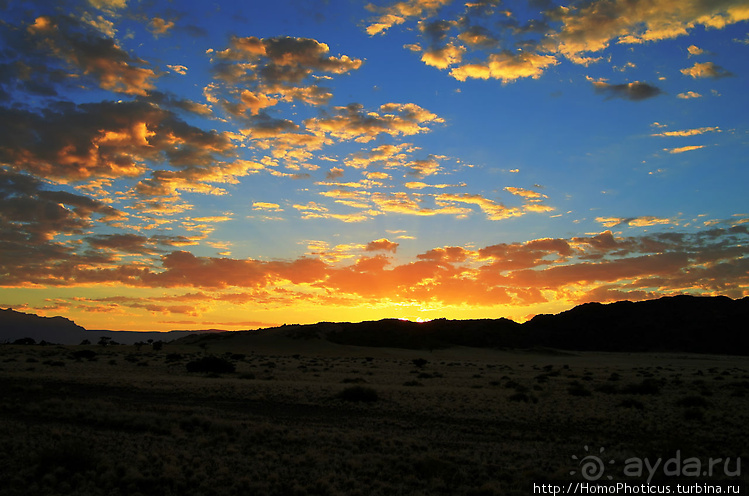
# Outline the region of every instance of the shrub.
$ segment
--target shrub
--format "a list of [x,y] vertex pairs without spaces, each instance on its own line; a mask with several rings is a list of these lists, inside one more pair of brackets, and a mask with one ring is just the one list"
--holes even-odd
[[95,351],[87,349],[82,350],[78,350],[72,353],[73,358],[77,360],[81,360],[85,359],[91,361],[95,359],[97,355]]
[[705,421],[704,411],[700,409],[694,408],[689,408],[684,411],[684,416],[685,420]]
[[577,382],[573,382],[568,388],[568,393],[573,396],[590,396],[592,395],[591,391],[586,388],[582,384]]
[[353,402],[366,402],[368,403],[377,401],[379,398],[377,391],[369,387],[359,386],[353,386],[345,389],[338,393],[337,397],[343,400]]
[[628,394],[651,395],[655,395],[659,394],[661,388],[659,383],[656,379],[647,378],[636,384],[629,384],[621,389],[622,392]]
[[186,364],[187,371],[191,372],[214,373],[218,374],[225,373],[233,373],[236,369],[233,363],[223,358],[212,356],[207,356],[190,362]]
[[701,396],[691,395],[680,399],[675,403],[679,406],[690,408],[707,408],[710,404],[705,398]]
[[423,358],[417,358],[412,360],[413,365],[417,367],[418,368],[422,368],[428,364],[428,360],[427,360]]
[[530,397],[525,393],[521,392],[517,392],[508,397],[508,400],[518,402],[526,402],[526,403],[530,401]]
[[615,394],[619,393],[619,389],[616,385],[607,383],[599,385],[595,389],[595,391],[601,392],[607,394]]
[[412,380],[413,381],[408,381],[404,383],[403,382],[403,386],[416,387],[423,387],[424,385],[418,381]]
[[360,378],[345,378],[340,382],[343,383],[358,384],[367,383],[366,379]]
[[644,408],[644,404],[638,400],[631,398],[626,398],[619,403],[618,406],[625,408],[634,408],[639,410],[643,410]]

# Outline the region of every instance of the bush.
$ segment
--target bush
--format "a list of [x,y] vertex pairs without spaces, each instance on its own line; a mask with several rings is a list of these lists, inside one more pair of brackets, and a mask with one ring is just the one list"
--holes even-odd
[[619,407],[628,408],[632,408],[640,410],[644,410],[644,404],[638,400],[631,398],[627,398],[623,400],[618,404]]
[[427,359],[421,358],[417,358],[412,360],[413,365],[417,367],[418,368],[422,368],[428,364],[429,363]]
[[414,387],[422,387],[425,385],[417,381],[413,380],[411,381],[407,381],[403,383],[403,386]]
[[368,403],[377,401],[379,398],[377,391],[371,388],[362,386],[353,386],[345,389],[338,393],[337,397],[343,400],[353,402],[366,402]]
[[212,356],[207,356],[190,362],[186,364],[187,371],[191,372],[214,373],[218,374],[225,373],[233,373],[236,369],[235,365],[231,362],[223,358]]
[[508,397],[509,402],[510,401],[521,402],[526,402],[526,403],[531,401],[531,398],[525,393],[521,392],[517,392]]
[[630,384],[622,388],[621,392],[628,394],[651,395],[656,395],[660,393],[661,387],[658,381],[650,378],[647,378],[636,384]]
[[577,382],[573,382],[568,388],[568,393],[573,396],[590,396],[592,395],[591,391],[586,388],[581,384]]
[[710,404],[705,398],[701,396],[691,395],[680,399],[675,403],[679,406],[690,408],[707,408]]
[[95,359],[97,355],[95,351],[87,349],[82,350],[78,350],[72,353],[73,358],[77,360],[81,360],[85,359],[91,361]]

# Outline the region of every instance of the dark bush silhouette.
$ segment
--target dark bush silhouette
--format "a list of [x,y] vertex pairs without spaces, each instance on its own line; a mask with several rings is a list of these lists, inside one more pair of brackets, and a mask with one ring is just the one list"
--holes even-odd
[[368,382],[364,379],[359,377],[360,378],[344,378],[341,382],[341,383],[360,384],[366,383]]
[[425,385],[415,380],[410,380],[412,381],[407,381],[403,383],[403,386],[414,387],[422,387]]
[[627,394],[652,395],[660,394],[661,386],[657,380],[650,378],[642,379],[642,382],[635,384],[628,384],[621,389],[621,392]]
[[377,401],[379,398],[377,391],[369,387],[359,386],[353,386],[345,389],[338,393],[337,397],[343,400],[353,402],[362,402],[369,403]]
[[413,365],[417,367],[418,368],[422,368],[428,364],[428,360],[427,360],[423,358],[417,358],[412,360]]
[[624,408],[632,408],[640,410],[644,410],[644,404],[638,400],[631,398],[626,398],[617,405]]
[[568,388],[568,393],[573,396],[591,396],[592,392],[585,387],[585,386],[578,382],[573,382]]
[[73,358],[77,360],[87,360],[91,361],[95,359],[97,355],[96,351],[86,349],[84,350],[78,350],[72,353]]
[[703,396],[689,395],[677,400],[676,404],[679,406],[691,408],[706,408],[710,406],[710,404]]
[[32,345],[36,344],[36,341],[32,338],[27,337],[25,338],[21,338],[14,341],[13,344],[18,345]]
[[190,362],[186,364],[187,372],[212,373],[218,374],[225,373],[233,373],[236,369],[235,365],[231,362],[223,358],[212,356],[207,356]]
[[521,392],[517,392],[508,397],[508,400],[518,402],[526,402],[526,403],[531,401],[531,398],[525,393]]

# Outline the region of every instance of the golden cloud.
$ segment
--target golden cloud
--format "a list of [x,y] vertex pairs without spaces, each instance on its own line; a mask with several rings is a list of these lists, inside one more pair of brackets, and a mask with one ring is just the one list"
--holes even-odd
[[711,127],[704,127],[684,130],[672,131],[668,131],[660,133],[651,134],[651,136],[664,137],[683,137],[694,136],[703,134],[711,132],[723,132],[720,128],[716,126]]

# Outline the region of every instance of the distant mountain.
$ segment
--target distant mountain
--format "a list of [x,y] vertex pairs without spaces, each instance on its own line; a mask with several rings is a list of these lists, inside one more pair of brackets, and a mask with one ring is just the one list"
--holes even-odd
[[587,303],[556,315],[539,315],[523,325],[528,334],[527,338],[544,346],[566,349],[612,351],[682,351],[702,353],[749,355],[749,297],[736,300],[721,296],[712,297],[675,296],[637,302],[622,301],[608,304]]
[[196,344],[208,340],[212,341],[272,333],[299,340],[319,339],[345,345],[418,349],[435,349],[458,346],[502,348],[552,348],[564,350],[616,351],[627,352],[662,351],[745,355],[749,355],[749,297],[737,300],[726,297],[708,297],[676,296],[637,302],[622,301],[608,304],[587,303],[556,315],[539,315],[522,324],[507,319],[457,320],[438,319],[422,323],[390,319],[357,323],[338,323],[324,322],[307,325],[291,325],[254,331],[245,331],[207,336],[193,336],[180,341],[186,344]]
[[112,341],[123,344],[133,344],[140,341],[145,342],[150,339],[165,341],[170,341],[193,334],[212,332],[221,332],[216,330],[196,331],[143,332],[99,330],[88,330],[63,317],[46,317],[20,312],[10,309],[0,309],[0,343],[6,342],[12,343],[20,339],[32,339],[36,342],[43,341],[54,344],[80,344],[84,339],[96,344],[103,337],[108,337]]
[[102,335],[127,344],[150,339],[168,341],[178,339],[181,344],[197,344],[259,337],[280,336],[297,342],[302,349],[306,340],[321,340],[344,345],[417,349],[436,349],[456,346],[502,348],[552,348],[566,350],[614,351],[627,352],[662,351],[742,355],[749,356],[749,297],[735,300],[725,297],[674,296],[639,302],[622,301],[608,304],[587,303],[555,315],[539,315],[522,324],[506,319],[456,320],[438,319],[423,323],[418,323],[393,319],[355,323],[324,322],[306,325],[288,325],[260,330],[227,332],[211,331],[173,331],[169,333],[149,333],[102,331],[89,331],[62,317],[47,318],[8,310],[0,310],[0,342],[12,342],[25,337],[57,343],[79,344],[84,338],[96,343]]

